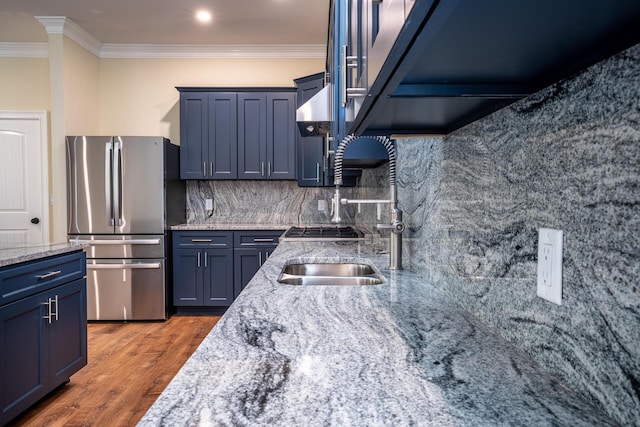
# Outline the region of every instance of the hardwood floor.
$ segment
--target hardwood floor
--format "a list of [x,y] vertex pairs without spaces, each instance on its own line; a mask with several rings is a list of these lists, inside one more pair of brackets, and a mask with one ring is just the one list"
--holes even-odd
[[71,377],[71,381],[48,396],[13,421],[9,426],[66,426],[135,426],[203,339],[218,321],[221,316],[172,316],[167,322],[91,323],[88,328],[88,365]]

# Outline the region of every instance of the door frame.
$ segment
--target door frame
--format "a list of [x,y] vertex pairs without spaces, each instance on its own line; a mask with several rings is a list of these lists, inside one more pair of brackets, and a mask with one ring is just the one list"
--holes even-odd
[[50,217],[51,213],[49,201],[49,173],[49,155],[48,128],[47,111],[43,110],[0,110],[0,119],[12,120],[35,120],[39,123],[40,139],[40,159],[42,199],[42,204],[41,227],[44,240],[43,243],[51,242],[50,227]]

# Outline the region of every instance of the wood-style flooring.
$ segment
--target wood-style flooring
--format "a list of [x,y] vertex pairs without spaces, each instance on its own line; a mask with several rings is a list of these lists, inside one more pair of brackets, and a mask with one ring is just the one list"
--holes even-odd
[[200,343],[218,321],[221,316],[174,316],[165,322],[91,323],[88,327],[88,365],[71,377],[69,383],[56,390],[10,423],[9,426],[66,427],[81,426],[135,426]]

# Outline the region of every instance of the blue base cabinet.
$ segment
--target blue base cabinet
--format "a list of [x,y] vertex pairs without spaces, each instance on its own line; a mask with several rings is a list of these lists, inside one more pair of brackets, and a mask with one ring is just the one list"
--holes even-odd
[[173,303],[179,314],[206,312],[216,312],[229,306],[272,253],[277,245],[283,230],[212,231],[186,231],[173,231]]
[[237,297],[255,274],[267,260],[273,251],[277,247],[282,231],[266,230],[258,231],[238,231],[234,232],[234,296]]
[[[0,269],[0,284],[3,300],[13,300],[0,306],[0,401],[1,405],[0,425],[4,425],[54,389],[68,381],[70,376],[87,364],[87,330],[85,256],[83,252],[69,254],[16,265]],[[21,296],[17,299],[11,297],[10,289]],[[23,291],[29,295],[22,295]]]
[[194,307],[229,306],[233,300],[233,233],[226,231],[215,231],[209,232],[193,231],[174,232],[173,239],[174,243],[173,254],[174,261],[173,270],[173,304],[177,307]]

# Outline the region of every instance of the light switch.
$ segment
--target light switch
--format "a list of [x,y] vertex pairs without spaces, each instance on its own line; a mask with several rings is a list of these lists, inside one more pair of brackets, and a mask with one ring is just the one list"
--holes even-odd
[[206,199],[205,200],[205,209],[209,211],[213,210],[213,199],[209,198],[208,198]]

